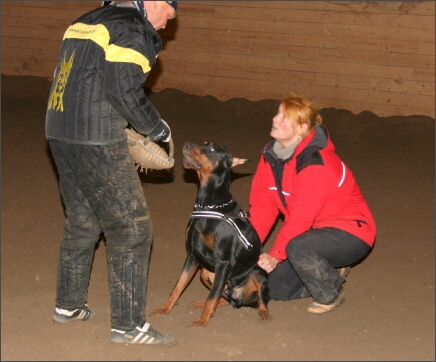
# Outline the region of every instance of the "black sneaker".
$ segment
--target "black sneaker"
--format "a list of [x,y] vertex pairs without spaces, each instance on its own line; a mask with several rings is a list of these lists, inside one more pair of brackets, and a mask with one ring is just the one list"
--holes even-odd
[[91,318],[95,316],[95,312],[89,309],[88,305],[86,304],[81,308],[71,310],[63,309],[56,307],[54,313],[52,317],[53,321],[59,323],[64,323],[76,320],[86,321]]
[[134,344],[155,345],[165,347],[171,347],[177,344],[177,339],[173,336],[166,334],[161,333],[153,329],[149,323],[145,323],[143,327],[137,327],[134,329],[129,331],[125,331],[111,328],[111,340],[112,342],[128,344]]

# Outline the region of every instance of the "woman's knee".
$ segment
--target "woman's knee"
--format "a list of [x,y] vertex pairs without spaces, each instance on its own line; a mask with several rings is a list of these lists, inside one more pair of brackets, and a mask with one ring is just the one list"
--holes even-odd
[[288,242],[285,249],[288,259],[289,260],[291,260],[302,253],[304,253],[305,243],[299,238],[295,238]]

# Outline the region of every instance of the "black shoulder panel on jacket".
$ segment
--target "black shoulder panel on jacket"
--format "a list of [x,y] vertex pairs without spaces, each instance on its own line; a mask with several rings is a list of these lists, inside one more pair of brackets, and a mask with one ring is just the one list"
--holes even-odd
[[301,157],[297,157],[296,173],[298,174],[301,171],[305,168],[311,165],[324,165],[324,162],[321,155],[319,151],[315,151],[311,153],[302,154]]

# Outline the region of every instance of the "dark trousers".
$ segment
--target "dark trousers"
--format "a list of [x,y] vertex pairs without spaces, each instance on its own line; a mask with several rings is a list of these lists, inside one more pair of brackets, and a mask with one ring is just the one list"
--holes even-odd
[[277,265],[276,269],[269,274],[270,297],[274,300],[288,300],[304,298],[310,296],[316,301],[323,304],[329,304],[335,300],[341,291],[344,277],[340,277],[337,268],[349,266],[362,260],[371,250],[370,246],[362,240],[347,232],[334,228],[323,228],[319,229],[312,229],[291,240],[286,246],[287,259]]
[[57,282],[56,306],[65,309],[82,307],[87,301],[87,294],[91,268],[96,244],[102,232],[106,240],[111,316],[111,327],[128,331],[145,322],[146,289],[150,251],[152,240],[152,222],[135,165],[130,155],[126,141],[113,145],[76,145],[50,141],[49,144],[58,170],[60,187],[66,215],[64,230],[59,252]]

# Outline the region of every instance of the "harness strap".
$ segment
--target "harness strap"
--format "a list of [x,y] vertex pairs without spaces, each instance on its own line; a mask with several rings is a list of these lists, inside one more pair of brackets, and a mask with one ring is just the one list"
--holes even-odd
[[[193,211],[191,218],[209,218],[218,219],[222,220],[231,225],[235,229],[240,240],[243,244],[246,249],[250,251],[253,249],[253,245],[248,241],[239,228],[233,220],[233,219],[221,213],[212,211]],[[243,211],[239,212],[237,217],[233,218],[247,218],[247,213]]]

